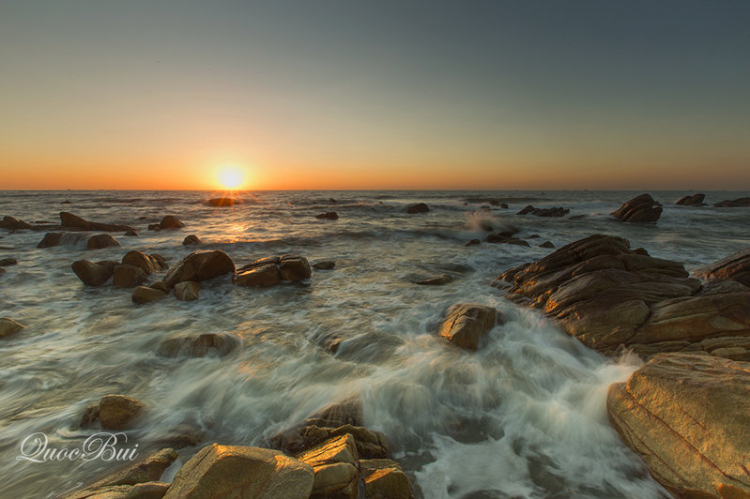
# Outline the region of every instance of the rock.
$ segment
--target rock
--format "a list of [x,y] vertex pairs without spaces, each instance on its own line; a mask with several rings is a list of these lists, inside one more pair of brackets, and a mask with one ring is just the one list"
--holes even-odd
[[169,289],[166,284],[162,281],[157,281],[149,285],[149,288],[162,291],[166,293],[169,293]]
[[335,267],[336,263],[337,262],[328,260],[329,261],[324,261],[316,262],[316,263],[312,265],[312,268],[316,270],[333,270]]
[[198,282],[192,281],[184,281],[177,283],[174,287],[174,293],[177,299],[181,301],[194,301],[199,298],[200,286]]
[[201,282],[234,272],[235,268],[233,261],[227,254],[220,250],[207,250],[193,252],[179,261],[176,265],[169,270],[164,280],[169,288],[174,287],[177,283],[185,281],[192,281]]
[[121,263],[124,265],[128,265],[140,268],[146,275],[150,275],[157,271],[162,270],[162,264],[153,256],[151,256],[139,251],[133,250],[124,255]]
[[22,330],[25,326],[8,318],[4,317],[0,319],[0,338],[6,337],[16,333]]
[[332,204],[337,204],[337,200],[333,198],[330,198],[329,201]]
[[541,217],[562,217],[568,214],[571,211],[562,207],[540,208],[536,208],[531,205],[529,205],[524,208],[518,212],[519,215],[523,215],[530,214]]
[[626,202],[617,210],[612,215],[619,220],[625,222],[640,223],[655,222],[660,218],[662,211],[662,205],[654,200],[649,194],[642,194]]
[[307,279],[311,277],[311,268],[306,258],[298,256],[288,255],[283,255],[279,261],[279,268],[281,280],[285,281],[298,282]]
[[149,224],[147,228],[150,231],[161,231],[161,228],[159,224]]
[[163,230],[168,229],[179,229],[185,227],[184,223],[174,216],[170,215],[166,215],[159,224],[159,228]]
[[314,472],[314,483],[311,498],[342,498],[353,499],[357,497],[359,478],[358,467],[358,455],[354,438],[351,434],[345,434],[330,439],[298,455],[299,461],[311,465]]
[[423,279],[416,282],[417,285],[428,285],[437,286],[444,285],[449,283],[453,280],[451,276],[446,274],[439,275]]
[[750,197],[745,197],[732,200],[727,200],[720,202],[714,204],[715,207],[750,207]]
[[31,228],[31,225],[21,220],[17,220],[17,219],[11,216],[4,216],[0,224],[0,228],[14,231],[15,230],[26,230]]
[[109,234],[99,234],[89,238],[87,242],[87,249],[90,250],[101,249],[105,248],[110,247],[120,246],[120,243]]
[[676,205],[693,206],[704,206],[705,194],[696,194],[692,195],[687,195],[680,198],[675,202]]
[[141,402],[133,398],[122,395],[107,395],[102,398],[99,405],[99,419],[103,429],[108,430],[121,431],[129,428],[133,422],[145,409],[145,405]]
[[130,229],[132,230],[125,231],[124,236],[129,237],[138,237],[138,233],[134,230]]
[[195,235],[187,235],[184,240],[182,244],[187,246],[188,245],[197,245],[201,244],[201,240]]
[[121,264],[114,267],[113,280],[113,285],[118,287],[129,288],[133,288],[139,286],[147,280],[148,276],[141,268],[133,265]]
[[276,264],[271,263],[250,268],[246,270],[239,269],[233,278],[233,283],[240,286],[263,287],[277,285],[282,281]]
[[398,463],[389,459],[374,459],[370,460],[360,460],[360,467],[364,479],[365,499],[411,499],[412,495],[412,491],[410,483],[407,477]]
[[486,241],[490,243],[497,244],[506,244],[526,246],[530,246],[528,242],[524,240],[515,238],[511,236],[507,236],[502,234],[491,234],[487,237]]
[[595,235],[567,245],[536,262],[511,269],[497,279],[512,284],[508,297],[520,303],[541,308],[570,334],[588,346],[608,355],[615,355],[620,347],[624,347],[646,357],[659,352],[702,351],[709,353],[718,348],[715,339],[724,338],[733,349],[740,346],[736,338],[750,334],[750,289],[733,281],[720,281],[703,286],[699,280],[691,278],[680,263],[651,257],[643,250],[631,250],[628,240],[611,236]]
[[539,245],[539,247],[548,248],[553,248],[555,247],[554,244],[549,241],[545,241],[545,242]]
[[228,446],[213,444],[202,449],[180,468],[164,499],[252,498],[257,499],[308,499],[313,489],[314,474],[310,466],[288,457],[277,451],[252,447]]
[[465,246],[472,246],[481,244],[481,241],[478,239],[472,239],[465,244]]
[[217,207],[231,207],[240,202],[232,198],[224,197],[220,198],[215,198],[207,200],[206,203],[212,206]]
[[746,248],[727,257],[711,264],[695,270],[694,274],[701,278],[709,280],[712,279],[723,279],[736,281],[750,288],[750,248]]
[[497,322],[503,323],[502,317],[494,308],[482,305],[468,303],[455,305],[450,308],[444,321],[440,327],[438,332],[441,336],[459,347],[470,350],[477,350],[480,338],[495,326]]
[[0,260],[0,265],[1,267],[12,266],[17,265],[17,260],[13,258],[8,258]]
[[725,498],[750,496],[750,481],[746,466],[747,453],[750,448],[750,399],[747,395],[750,384],[750,365],[704,355],[665,354],[654,357],[632,375],[626,383],[613,384],[609,389],[607,407],[611,423],[629,447],[642,455],[654,478],[677,497]]
[[87,260],[80,260],[74,262],[71,267],[76,276],[85,284],[89,286],[100,286],[104,284],[113,276],[115,267],[118,265],[117,262],[107,261],[92,262]]
[[329,427],[312,424],[307,425],[303,424],[273,437],[268,441],[273,448],[283,450],[289,453],[297,454],[314,447],[329,439],[348,434],[354,438],[357,454],[360,458],[375,459],[389,457],[389,445],[384,434],[351,424]]
[[154,264],[155,271],[161,271],[168,270],[169,266],[165,258],[161,254],[153,253],[155,254],[148,255]]
[[191,357],[204,357],[210,355],[221,357],[225,356],[241,346],[241,341],[237,336],[227,333],[207,333],[198,335],[180,336],[166,339],[160,345],[157,352],[158,356],[174,358],[182,356]]
[[428,205],[424,203],[420,203],[409,206],[407,209],[407,213],[412,214],[425,213],[430,211]]
[[143,304],[148,303],[162,299],[168,296],[167,292],[149,287],[137,286],[134,290],[132,296],[132,301],[137,304]]
[[169,485],[158,481],[166,470],[179,456],[173,448],[164,448],[92,484],[81,490],[66,495],[63,499],[160,499]]
[[232,281],[237,285],[246,286],[270,286],[278,284],[283,281],[298,282],[307,279],[311,276],[311,268],[306,258],[298,256],[286,255],[280,257],[269,257],[257,260],[239,269],[235,274]]
[[160,437],[159,441],[160,445],[166,445],[175,449],[187,447],[192,447],[202,442],[204,437],[202,431],[187,424],[179,424]]
[[357,397],[352,397],[340,402],[328,405],[305,420],[304,424],[335,428],[346,425],[361,426],[363,418],[362,413],[363,412],[362,401]]
[[327,212],[320,214],[316,215],[317,220],[318,219],[331,220],[338,220],[339,216],[336,212]]
[[57,246],[60,244],[62,237],[62,233],[46,233],[42,240],[38,243],[37,248],[47,248]]
[[60,212],[59,214],[62,226],[66,227],[77,228],[87,231],[91,231],[95,230],[91,223],[73,214],[66,212]]

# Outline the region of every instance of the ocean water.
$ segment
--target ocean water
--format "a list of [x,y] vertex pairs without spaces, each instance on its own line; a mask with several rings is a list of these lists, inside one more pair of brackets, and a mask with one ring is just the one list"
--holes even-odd
[[[356,395],[362,397],[366,427],[386,433],[419,498],[657,498],[667,494],[651,479],[641,460],[626,448],[608,424],[605,403],[608,385],[624,380],[639,366],[636,358],[606,359],[567,336],[537,312],[511,304],[489,282],[508,268],[543,257],[554,250],[537,247],[547,239],[558,247],[596,232],[622,236],[656,256],[683,261],[689,270],[750,246],[750,210],[741,208],[683,207],[672,204],[683,192],[650,192],[665,207],[658,224],[632,225],[615,222],[608,214],[639,192],[406,192],[263,192],[239,194],[247,203],[218,209],[201,204],[209,192],[7,192],[0,192],[0,213],[29,221],[58,221],[58,211],[70,211],[89,220],[134,225],[140,237],[114,235],[123,247],[89,251],[76,235],[57,248],[35,249],[44,232],[0,232],[0,258],[15,257],[19,262],[0,277],[0,314],[27,325],[25,331],[0,341],[0,498],[53,497],[112,470],[115,464],[99,460],[31,462],[17,459],[23,439],[37,432],[47,434],[50,448],[78,447],[94,430],[77,429],[83,409],[109,393],[133,395],[149,406],[139,425],[126,433],[143,455],[180,424],[186,424],[204,433],[203,444],[182,449],[180,461],[166,472],[165,479],[205,443],[257,445],[324,406]],[[265,255],[298,254],[314,261],[335,259],[335,271],[315,271],[309,282],[266,289],[234,287],[229,276],[202,284],[200,301],[184,303],[171,298],[139,307],[131,302],[129,290],[85,287],[69,268],[74,259],[118,260],[130,249],[162,254],[172,265],[195,248],[180,245],[187,234],[197,234],[204,242],[202,249],[222,249],[240,266]],[[507,323],[492,330],[476,353],[451,347],[434,334],[444,312],[451,304],[470,301],[494,306],[508,317]],[[242,339],[242,347],[224,358],[165,358],[155,355],[160,342],[173,334],[232,332]],[[487,244],[465,247],[466,241],[487,236],[481,225],[515,226],[532,247]],[[538,207],[563,206],[572,210],[564,219],[515,215],[527,203]],[[183,230],[150,232],[145,228],[171,213],[187,224]],[[413,280],[439,273],[451,274],[453,282],[439,287],[414,285]],[[405,206],[426,201],[431,212],[408,216]],[[749,194],[710,192],[708,203]],[[335,337],[343,341],[335,355],[320,346]],[[316,220],[315,214],[336,210],[338,221]],[[511,209],[487,208],[490,199],[508,203]]]

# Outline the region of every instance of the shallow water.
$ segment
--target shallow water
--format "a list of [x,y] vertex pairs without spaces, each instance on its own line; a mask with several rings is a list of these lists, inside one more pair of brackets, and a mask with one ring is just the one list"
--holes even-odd
[[[0,313],[28,326],[23,332],[0,341],[0,497],[53,497],[114,468],[103,461],[34,463],[16,460],[24,437],[44,431],[53,447],[75,447],[94,431],[76,429],[84,408],[109,393],[123,393],[140,399],[150,407],[138,428],[127,434],[144,452],[183,422],[204,433],[204,443],[257,445],[323,406],[356,394],[363,396],[366,427],[387,433],[398,458],[425,498],[566,497],[660,497],[665,494],[608,425],[605,405],[607,386],[626,379],[637,366],[638,359],[609,360],[585,348],[532,311],[511,304],[488,282],[506,269],[553,252],[536,246],[548,239],[558,247],[596,232],[622,236],[656,256],[684,261],[690,269],[749,246],[748,209],[689,208],[671,204],[684,193],[651,192],[665,207],[658,225],[627,225],[612,220],[608,214],[637,192],[266,192],[243,194],[248,204],[216,209],[200,204],[206,192],[0,192],[0,213],[30,221],[58,221],[58,211],[69,211],[89,220],[130,224],[140,229],[137,239],[114,234],[123,247],[90,251],[73,235],[56,248],[35,249],[44,233],[0,231],[0,256],[19,259],[0,279]],[[289,253],[337,262],[333,272],[315,272],[308,283],[262,290],[234,287],[228,276],[203,284],[199,302],[183,303],[172,298],[144,306],[134,306],[126,289],[84,287],[69,268],[74,259],[119,259],[130,249],[162,254],[172,264],[195,248],[180,245],[186,234],[196,234],[205,242],[201,249],[223,249],[238,266],[261,257]],[[509,320],[492,331],[475,354],[445,344],[433,334],[446,307],[465,300],[496,306]],[[231,332],[242,338],[242,348],[223,358],[165,359],[155,354],[161,340],[176,333]],[[517,226],[533,247],[485,244],[465,248],[466,241],[487,236],[480,224]],[[525,205],[570,207],[568,217],[551,219],[514,215]],[[148,232],[145,225],[175,214],[188,225],[180,231]],[[449,273],[455,280],[443,287],[416,286],[411,281],[436,273]],[[423,200],[431,207],[428,214],[406,215],[404,207]],[[344,340],[335,356],[319,346],[333,337]],[[708,193],[707,203],[749,195],[745,193]],[[480,209],[490,198],[508,202],[510,209]],[[338,211],[339,221],[319,221],[313,216],[324,211]],[[181,462],[197,449],[184,448]]]

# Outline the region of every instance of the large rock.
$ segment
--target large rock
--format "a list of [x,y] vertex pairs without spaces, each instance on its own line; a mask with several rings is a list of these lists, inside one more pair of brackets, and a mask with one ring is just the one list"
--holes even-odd
[[[628,240],[611,236],[595,235],[564,246],[541,260],[509,270],[496,280],[495,285],[500,286],[505,282],[512,283],[508,297],[517,302],[543,309],[546,314],[557,321],[565,330],[588,346],[607,354],[614,354],[622,345],[644,356],[660,352],[701,351],[721,355],[727,353],[724,348],[745,348],[750,330],[750,289],[727,280],[703,286],[698,279],[690,278],[681,263],[650,257],[643,249],[631,250]],[[732,356],[737,359],[738,351],[734,350]]]
[[92,250],[101,249],[109,247],[119,247],[120,243],[114,238],[108,234],[99,234],[89,238],[87,242],[87,249]]
[[11,216],[4,216],[0,224],[0,228],[6,229],[11,231],[20,230],[30,229],[33,227],[26,222],[17,219]]
[[124,265],[129,265],[141,268],[147,276],[156,272],[164,270],[168,267],[161,257],[158,255],[148,255],[142,252],[133,250],[124,255],[121,263]]
[[118,287],[129,288],[133,288],[140,285],[146,281],[148,277],[142,268],[133,265],[121,264],[114,268],[113,284]]
[[680,198],[675,202],[676,205],[693,206],[704,206],[705,194],[696,194],[692,195],[687,195]]
[[137,304],[143,304],[148,303],[162,299],[168,296],[168,293],[162,290],[156,289],[149,287],[138,286],[133,290],[132,297],[132,301]]
[[100,286],[106,283],[113,274],[118,262],[110,261],[93,262],[86,260],[80,260],[73,263],[71,267],[76,276],[85,284],[89,286]]
[[261,287],[273,286],[280,283],[281,279],[277,264],[271,263],[252,267],[244,267],[237,272],[233,277],[233,283],[240,286]]
[[198,282],[192,281],[182,281],[184,282],[177,283],[174,287],[174,293],[176,298],[181,301],[194,301],[199,299],[200,290],[200,286]]
[[182,259],[169,270],[164,280],[168,287],[173,288],[178,282],[191,281],[201,282],[234,272],[235,268],[233,261],[227,254],[220,250],[207,250],[205,251],[197,251],[190,254]]
[[198,236],[194,235],[189,235],[184,238],[184,239],[182,244],[186,246],[189,245],[199,245],[202,243]]
[[81,229],[87,231],[91,231],[95,230],[91,223],[78,216],[71,213],[65,212],[60,212],[59,217],[60,215],[61,225],[65,227],[76,228]]
[[370,460],[360,460],[360,467],[364,481],[364,491],[366,499],[410,499],[412,495],[411,485],[407,477],[398,463],[389,459],[374,459]]
[[724,279],[733,280],[741,283],[750,288],[750,248],[746,248],[727,257],[711,264],[698,269],[694,273],[698,276],[705,279]]
[[438,332],[441,336],[457,346],[470,350],[477,350],[481,337],[494,327],[498,321],[498,313],[494,308],[482,305],[468,303],[455,305],[450,308],[444,321],[440,327]]
[[44,235],[42,240],[38,243],[37,248],[46,248],[58,246],[61,242],[63,233],[58,232],[54,232],[52,233],[47,233]]
[[145,405],[136,399],[122,395],[107,395],[102,398],[99,405],[99,419],[103,429],[119,431],[127,429],[131,426],[133,422],[145,409]]
[[288,457],[277,451],[252,447],[227,446],[215,444],[202,449],[180,468],[164,499],[212,499],[217,498],[290,499],[308,499],[312,491],[314,476],[311,466]]
[[180,221],[176,216],[168,215],[163,218],[159,224],[159,229],[177,229],[185,227],[184,223]]
[[725,200],[714,204],[715,207],[750,207],[750,197],[745,197],[732,200]]
[[283,281],[294,282],[298,282],[307,279],[311,276],[311,268],[307,259],[301,256],[285,255],[280,257],[267,257],[255,261],[238,269],[233,278],[233,282],[237,285],[244,286],[259,286],[259,287],[276,285]]
[[319,426],[315,424],[304,424],[274,436],[268,441],[272,447],[291,453],[299,453],[316,446],[325,441],[335,437],[350,434],[354,439],[359,458],[375,459],[389,457],[389,444],[384,434],[359,426],[355,426],[351,424],[335,425],[333,427]]
[[667,354],[657,356],[634,373],[626,383],[615,384],[610,387],[607,400],[607,407],[612,425],[629,447],[642,455],[654,477],[677,497],[724,498],[750,497],[750,475],[747,469],[747,460],[750,453],[750,398],[747,393],[750,382],[750,364],[702,355]]
[[660,218],[662,211],[662,205],[654,200],[649,194],[642,194],[626,202],[617,210],[612,215],[619,220],[625,222],[640,223],[655,222]]
[[3,317],[4,318],[0,318],[0,338],[6,337],[16,333],[24,329],[23,325],[11,319]]
[[241,345],[241,341],[237,336],[227,333],[204,333],[206,334],[173,337],[165,340],[161,343],[158,349],[157,354],[164,357],[177,357],[181,356],[194,357],[202,357],[210,355],[224,356],[230,353],[236,349]]
[[359,480],[358,463],[358,455],[354,438],[349,434],[345,434],[330,439],[298,455],[297,459],[313,467],[315,478],[311,498],[318,498],[353,499],[357,497]]

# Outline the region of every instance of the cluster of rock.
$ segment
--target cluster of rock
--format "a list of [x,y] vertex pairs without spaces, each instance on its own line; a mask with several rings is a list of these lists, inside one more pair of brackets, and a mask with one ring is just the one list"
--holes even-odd
[[108,282],[113,277],[113,286],[131,288],[139,285],[146,281],[151,274],[164,270],[169,267],[164,258],[157,254],[148,255],[139,251],[130,251],[122,258],[121,262],[111,261],[104,261],[92,262],[88,260],[79,260],[74,262],[71,267],[76,276],[85,284],[89,286],[101,286]]
[[27,230],[32,229],[32,225],[22,220],[19,220],[11,216],[4,216],[0,224],[0,228],[13,231],[20,230]]
[[700,194],[688,195],[684,196],[678,199],[675,203],[676,205],[691,206],[705,206],[704,199],[705,201],[705,194],[699,193]]
[[615,218],[623,222],[638,223],[656,222],[660,218],[663,209],[661,204],[656,201],[648,194],[642,194],[624,203],[619,209],[612,213]]
[[263,287],[272,286],[285,282],[299,282],[310,278],[311,274],[311,268],[306,258],[292,255],[284,255],[280,257],[269,257],[260,259],[242,267],[236,271],[233,277],[234,284],[241,286]]
[[570,210],[563,207],[537,208],[531,205],[527,205],[526,207],[521,210],[516,214],[520,215],[524,215],[531,214],[535,216],[544,217],[562,217],[568,214]]
[[[612,236],[594,235],[562,247],[541,260],[506,271],[493,284],[499,287],[511,284],[508,297],[517,302],[540,308],[568,332],[590,347],[610,355],[624,347],[644,356],[662,352],[699,352],[740,360],[750,360],[750,288],[731,280],[710,281],[705,284],[689,275],[681,263],[651,257],[644,249],[631,250],[628,240]],[[748,267],[746,258],[743,265],[719,265],[715,271],[739,271]]]

